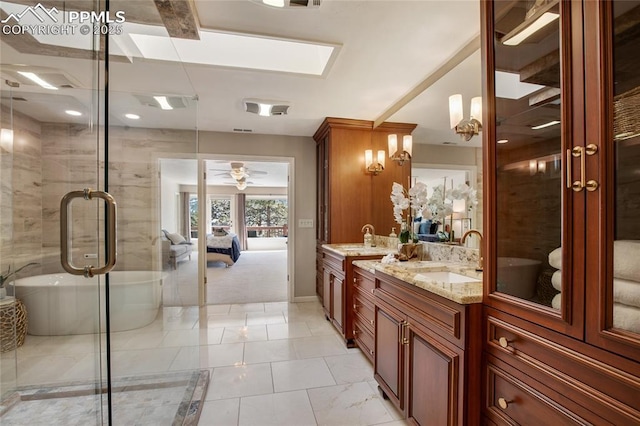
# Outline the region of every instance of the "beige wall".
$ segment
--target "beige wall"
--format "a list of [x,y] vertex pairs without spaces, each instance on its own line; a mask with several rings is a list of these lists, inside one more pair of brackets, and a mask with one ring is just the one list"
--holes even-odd
[[[248,134],[240,134],[200,131],[199,136],[199,153],[204,154],[265,156],[270,157],[293,157],[295,162],[293,176],[294,193],[292,198],[294,211],[294,216],[296,223],[300,219],[313,219],[315,224],[316,188],[315,141],[310,137],[302,137]],[[302,297],[315,296],[315,259],[316,241],[315,228],[299,228],[295,226],[293,233],[295,248],[294,283],[295,281],[294,297]]]

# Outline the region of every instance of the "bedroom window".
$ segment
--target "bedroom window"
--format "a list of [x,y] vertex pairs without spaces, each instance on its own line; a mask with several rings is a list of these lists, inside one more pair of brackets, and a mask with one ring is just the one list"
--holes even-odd
[[222,227],[226,228],[231,227],[232,222],[231,219],[232,215],[231,208],[231,199],[227,198],[211,198],[211,227]]
[[245,205],[245,214],[247,231],[249,237],[287,237],[288,208],[287,198],[261,198],[247,197]]

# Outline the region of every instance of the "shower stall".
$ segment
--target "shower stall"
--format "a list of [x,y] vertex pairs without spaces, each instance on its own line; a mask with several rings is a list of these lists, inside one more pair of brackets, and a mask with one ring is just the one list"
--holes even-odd
[[[4,2],[0,2],[2,26],[0,55],[1,95],[0,176],[0,317],[2,348],[0,356],[0,424],[183,424],[192,413],[208,373],[199,370],[199,307],[166,307],[162,305],[163,282],[177,281],[182,270],[169,268],[161,241],[160,158],[197,158],[197,98],[180,62],[156,63],[144,59],[139,47],[144,37],[161,41],[166,55],[175,55],[170,38],[153,1],[116,2],[118,10],[106,10],[104,2],[52,2]],[[198,286],[197,273],[188,285]],[[135,75],[148,75],[148,79],[137,81]]]

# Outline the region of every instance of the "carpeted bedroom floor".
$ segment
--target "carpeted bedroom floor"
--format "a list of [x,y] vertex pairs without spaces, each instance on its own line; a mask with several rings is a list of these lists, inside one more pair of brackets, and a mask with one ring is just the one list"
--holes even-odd
[[236,304],[266,302],[282,302],[287,300],[287,253],[285,249],[275,251],[243,251],[236,264],[228,268],[222,263],[209,263],[207,269],[207,304]]
[[[209,262],[207,266],[207,304],[238,304],[264,302],[281,302],[287,300],[287,250],[277,250],[275,251],[243,251],[236,264],[227,268],[223,262]],[[198,304],[197,284],[197,253],[193,252],[192,260],[180,262],[176,270],[169,269],[163,281],[163,306],[193,306]]]

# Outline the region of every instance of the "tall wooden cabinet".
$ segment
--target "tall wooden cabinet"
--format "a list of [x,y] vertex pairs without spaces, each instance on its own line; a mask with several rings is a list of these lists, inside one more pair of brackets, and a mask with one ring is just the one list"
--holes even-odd
[[[522,1],[482,1],[485,118],[483,122],[485,210],[485,268],[483,372],[484,403],[484,421],[496,424],[640,424],[640,296],[640,159],[640,61],[634,52],[640,51],[640,1]],[[550,23],[523,39],[522,31],[543,16]]]
[[387,151],[387,138],[389,134],[397,134],[400,141],[404,135],[410,134],[417,125],[404,123],[383,123],[374,129],[372,121],[337,118],[326,118],[313,136],[316,142],[317,178],[317,208],[316,221],[317,225],[316,280],[316,294],[323,300],[323,281],[322,244],[351,243],[363,242],[362,226],[368,223],[373,224],[378,235],[388,235],[392,227],[397,225],[394,218],[390,195],[393,182],[407,183],[411,173],[411,160],[401,165],[386,158],[385,171],[375,176],[365,170],[364,153],[367,149]]
[[411,173],[411,160],[401,165],[387,158],[384,172],[374,176],[365,170],[364,153],[366,149],[381,150],[387,151],[386,141],[389,134],[397,134],[400,141],[403,135],[411,134],[416,125],[403,123],[383,123],[374,130],[372,121],[335,118],[326,118],[314,135],[317,145],[317,239],[319,244],[353,243],[363,241],[362,226],[367,223],[373,224],[378,234],[389,235],[392,226],[397,226],[394,219],[390,195],[393,181],[406,185]]

